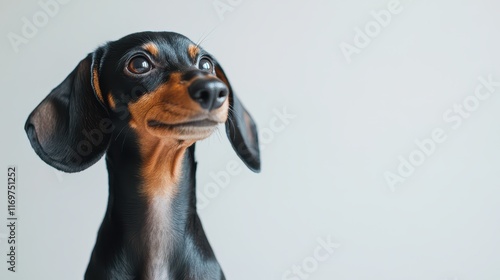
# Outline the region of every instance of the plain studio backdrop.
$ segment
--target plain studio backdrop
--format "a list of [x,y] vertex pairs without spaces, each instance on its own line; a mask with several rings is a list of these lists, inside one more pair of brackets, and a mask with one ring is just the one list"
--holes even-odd
[[[1,121],[3,183],[0,192],[0,279],[82,279],[105,211],[108,190],[104,159],[82,173],[62,174],[44,163],[33,151],[23,129],[28,114],[56,86],[61,82],[85,55],[104,43],[134,32],[148,30],[165,30],[178,32],[201,44],[221,62],[236,92],[259,125],[262,148],[262,173],[255,174],[247,170],[231,149],[222,126],[217,133],[197,145],[199,211],[207,236],[228,279],[455,280],[500,280],[500,52],[500,4],[493,0],[433,1],[427,0],[325,1],[203,0],[181,1],[27,1],[1,0]],[[9,165],[17,166],[16,273],[8,271],[7,169]]]

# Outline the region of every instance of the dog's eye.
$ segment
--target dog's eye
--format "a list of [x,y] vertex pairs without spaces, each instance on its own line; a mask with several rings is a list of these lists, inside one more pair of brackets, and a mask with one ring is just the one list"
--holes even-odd
[[199,69],[205,71],[212,73],[214,69],[214,65],[212,61],[209,59],[205,57],[206,58],[201,58],[198,64]]
[[143,56],[137,56],[133,58],[132,58],[129,63],[127,67],[127,69],[131,72],[135,74],[143,74],[149,72],[152,68],[151,64],[147,58]]

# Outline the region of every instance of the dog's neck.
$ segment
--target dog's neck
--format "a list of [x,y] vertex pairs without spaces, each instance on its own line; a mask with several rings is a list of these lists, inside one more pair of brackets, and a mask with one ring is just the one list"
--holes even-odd
[[[114,273],[102,272],[98,274],[110,276],[115,273],[119,279],[189,279],[223,279],[222,273],[204,233],[196,211],[195,180],[196,163],[194,159],[194,144],[156,139],[128,139],[133,137],[124,135],[116,138],[108,149],[107,160],[109,175],[109,198],[107,211],[99,233],[98,238],[87,273],[90,279],[94,279],[89,271],[98,270],[100,265]],[[205,278],[211,274],[213,278]]]

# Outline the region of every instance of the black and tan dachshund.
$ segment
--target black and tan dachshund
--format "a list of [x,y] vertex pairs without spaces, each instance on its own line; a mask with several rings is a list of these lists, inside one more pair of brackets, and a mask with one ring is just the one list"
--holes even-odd
[[53,167],[66,172],[78,172],[90,167],[105,154],[109,177],[109,197],[107,209],[84,278],[89,280],[110,279],[124,280],[131,279],[167,279],[171,280],[192,279],[226,279],[206,237],[196,210],[194,145],[196,141],[207,138],[221,123],[225,123],[227,135],[236,153],[251,170],[260,172],[260,158],[256,125],[234,93],[219,63],[206,51],[182,35],[170,32],[144,32],[132,34],[100,47],[81,61],[63,82],[51,91],[29,116],[25,128],[32,147],[41,159]]

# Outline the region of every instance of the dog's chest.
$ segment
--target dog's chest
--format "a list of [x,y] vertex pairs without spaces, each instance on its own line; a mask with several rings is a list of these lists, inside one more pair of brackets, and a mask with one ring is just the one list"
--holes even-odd
[[145,241],[145,245],[148,249],[147,251],[145,271],[146,279],[157,280],[170,280],[169,263],[171,261],[174,244],[177,239],[179,234],[173,229],[172,202],[172,198],[166,196],[154,198],[149,204],[146,221],[146,226],[144,229]]

